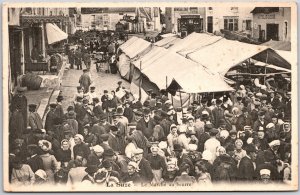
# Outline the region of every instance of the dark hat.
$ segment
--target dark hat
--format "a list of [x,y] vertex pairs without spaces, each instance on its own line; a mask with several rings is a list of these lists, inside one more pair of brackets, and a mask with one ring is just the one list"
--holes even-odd
[[118,81],[117,83],[118,85],[122,84],[122,81]]
[[103,141],[107,141],[109,137],[109,134],[101,134],[100,137],[102,140]]
[[114,126],[111,126],[110,129],[112,131],[118,131],[118,127]]
[[217,135],[219,132],[219,130],[215,128],[213,128],[210,130],[210,134],[213,135]]
[[145,108],[143,111],[144,114],[146,115],[150,114],[151,111],[149,110],[151,109]]
[[258,116],[264,116],[265,114],[265,112],[261,110],[258,112]]
[[250,144],[246,146],[245,149],[247,152],[257,152],[257,150],[255,146],[252,144]]
[[105,160],[102,162],[102,166],[107,169],[112,167],[112,165],[110,161],[109,160]]
[[95,86],[91,86],[90,88],[91,90],[97,88]]
[[182,152],[183,150],[181,145],[179,144],[174,144],[173,148],[174,146],[174,151],[177,151]]
[[143,104],[144,107],[150,107],[150,103],[147,99]]
[[37,105],[35,104],[30,104],[28,105],[29,109],[36,109],[37,107]]
[[72,117],[76,116],[76,113],[72,110],[71,110],[67,113],[67,117]]
[[87,69],[83,69],[83,72],[87,72],[88,70]]
[[50,108],[56,108],[57,106],[57,104],[56,103],[52,103],[48,106],[50,106]]
[[108,90],[104,90],[104,93],[108,93]]
[[91,99],[93,100],[93,101],[97,103],[100,102],[99,98],[97,97],[95,97]]
[[118,107],[116,110],[116,113],[120,115],[123,115],[124,111],[122,107]]
[[17,87],[17,92],[22,92],[26,91],[26,87]]
[[64,99],[63,96],[59,95],[57,98],[57,101],[60,101]]
[[204,127],[205,131],[208,132],[213,128],[213,125],[211,124],[205,124]]
[[139,109],[137,109],[133,111],[135,114],[136,115],[142,116],[143,115],[143,111]]
[[235,149],[235,146],[233,144],[229,144],[226,148],[226,150],[227,152],[232,151],[236,150]]
[[104,150],[103,156],[114,156],[115,155],[114,151],[110,148],[106,150]]
[[92,174],[97,172],[98,170],[98,169],[97,165],[87,165],[87,168],[85,170],[88,174]]
[[76,99],[76,101],[82,101],[83,99],[83,97],[81,96],[77,96]]
[[82,89],[82,87],[81,86],[77,86],[77,90]]

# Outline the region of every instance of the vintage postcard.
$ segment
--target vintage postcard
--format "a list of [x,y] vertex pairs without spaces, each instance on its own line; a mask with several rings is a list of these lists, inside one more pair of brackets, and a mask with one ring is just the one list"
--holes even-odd
[[83,3],[3,3],[3,46],[3,180],[4,190],[8,192],[66,192],[95,191],[99,192],[174,191],[291,191],[298,190],[297,51],[297,7],[295,2],[212,2],[200,3],[188,2]]

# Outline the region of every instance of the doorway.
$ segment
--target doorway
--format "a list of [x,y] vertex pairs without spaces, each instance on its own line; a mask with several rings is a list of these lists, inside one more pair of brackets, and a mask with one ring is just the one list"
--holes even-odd
[[270,39],[278,41],[279,39],[278,35],[279,25],[277,24],[267,24],[267,41],[271,40]]
[[208,16],[207,19],[207,32],[212,33],[213,33],[213,17],[212,16]]

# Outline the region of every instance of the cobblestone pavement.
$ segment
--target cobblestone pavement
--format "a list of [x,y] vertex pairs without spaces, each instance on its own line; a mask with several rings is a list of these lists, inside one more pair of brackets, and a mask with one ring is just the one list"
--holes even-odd
[[[92,60],[91,71],[90,69],[92,82],[94,83],[92,85],[96,87],[96,93],[99,94],[100,99],[103,94],[103,92],[105,89],[109,91],[114,90],[117,88],[117,82],[121,80],[123,81],[123,86],[128,89],[129,89],[130,85],[130,83],[124,80],[120,77],[119,73],[115,74],[109,74],[101,72],[97,72],[95,63]],[[62,84],[60,90],[61,90],[64,97],[63,105],[63,109],[66,110],[68,106],[73,104],[74,96],[77,90],[76,86],[79,86],[79,79],[82,73],[83,73],[82,70],[72,69],[68,69],[67,71],[66,69],[62,80]],[[85,65],[83,65],[83,70],[85,67]]]

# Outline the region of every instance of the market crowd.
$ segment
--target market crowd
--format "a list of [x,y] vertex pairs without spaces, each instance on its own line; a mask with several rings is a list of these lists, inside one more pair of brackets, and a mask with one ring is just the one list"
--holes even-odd
[[[104,90],[102,95],[95,93],[96,86],[78,86],[73,103],[65,111],[62,106],[64,99],[63,95],[58,95],[56,103],[50,103],[44,125],[37,111],[37,105],[31,104],[27,106],[27,99],[24,94],[24,88],[19,87],[11,102],[10,108],[9,143],[9,179],[12,184],[21,185],[35,185],[50,184],[73,185],[80,183],[99,185],[115,185],[120,183],[134,185],[145,183],[159,185],[167,182],[176,184],[189,183],[197,185],[223,182],[268,183],[287,183],[291,181],[291,92],[266,88],[261,89],[255,85],[239,85],[234,92],[227,92],[212,96],[204,95],[196,101],[191,102],[187,109],[173,107],[167,92],[163,90],[156,94],[151,90],[147,91],[149,97],[142,103],[136,94],[130,95],[129,91],[123,87],[120,80],[116,89],[112,91]],[[121,98],[117,94],[124,94]]]

